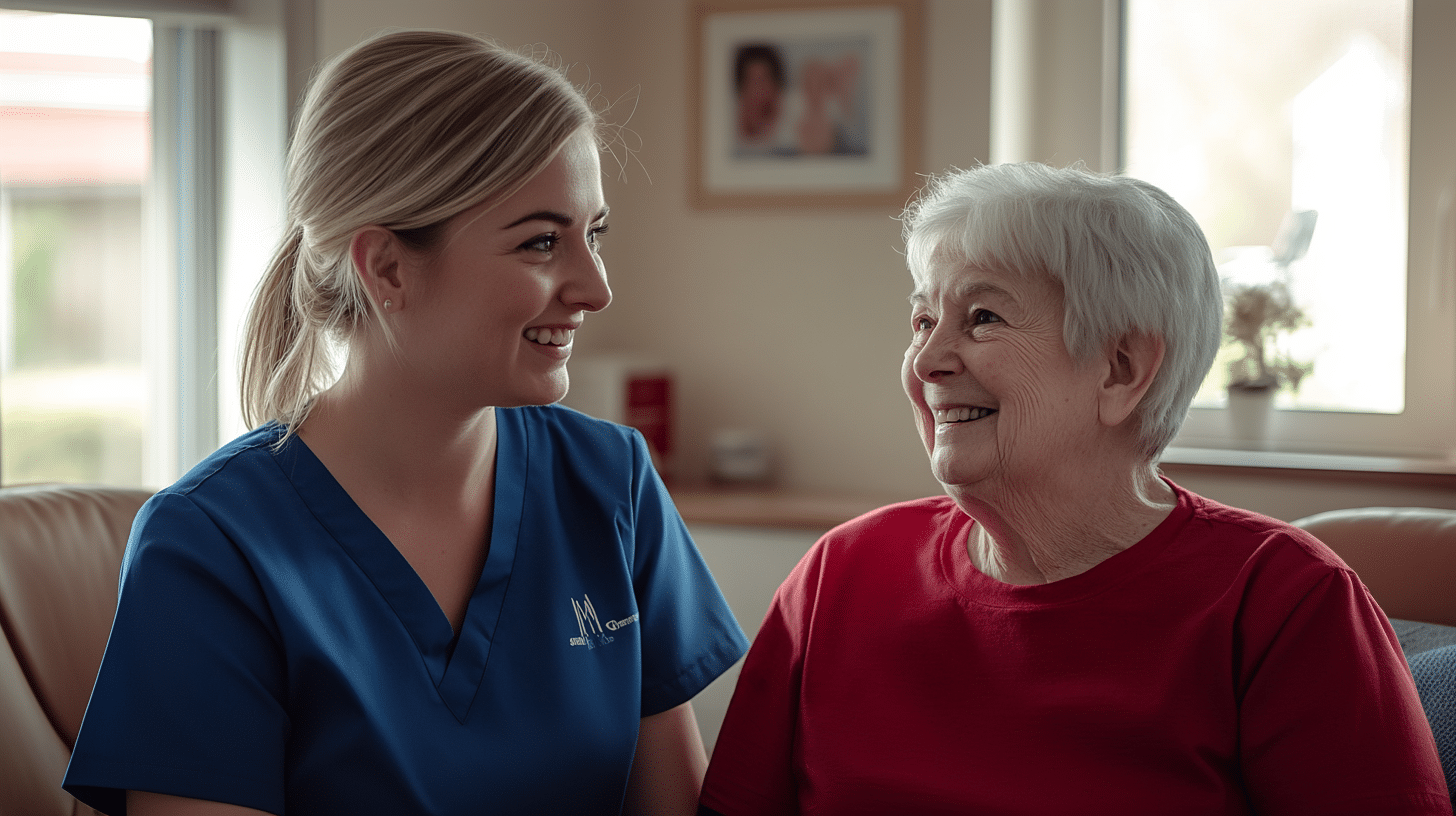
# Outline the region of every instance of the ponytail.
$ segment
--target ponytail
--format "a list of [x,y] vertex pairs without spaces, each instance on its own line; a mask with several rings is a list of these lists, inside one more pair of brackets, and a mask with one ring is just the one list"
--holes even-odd
[[316,391],[321,342],[320,327],[297,310],[294,294],[299,267],[303,262],[303,228],[295,224],[276,252],[255,293],[246,323],[241,366],[241,397],[244,422],[251,428],[275,419],[293,428],[303,419]]

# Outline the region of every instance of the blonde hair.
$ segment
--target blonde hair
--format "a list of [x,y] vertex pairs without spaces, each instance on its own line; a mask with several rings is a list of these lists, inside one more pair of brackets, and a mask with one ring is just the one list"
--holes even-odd
[[349,243],[360,228],[375,224],[391,230],[412,250],[432,250],[447,220],[480,202],[505,198],[541,171],[567,140],[584,129],[597,135],[601,121],[582,92],[544,58],[515,52],[478,37],[442,31],[399,31],[369,39],[331,60],[312,81],[288,152],[286,233],[255,293],[246,325],[241,368],[243,416],[250,427],[275,419],[293,430],[306,416],[315,396],[331,383],[334,372],[329,343],[346,339],[368,314],[380,314],[353,267]]

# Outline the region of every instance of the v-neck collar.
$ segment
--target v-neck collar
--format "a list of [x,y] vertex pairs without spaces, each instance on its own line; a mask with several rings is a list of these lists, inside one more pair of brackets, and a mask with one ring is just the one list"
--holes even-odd
[[312,513],[379,591],[419,650],[424,667],[443,702],[458,721],[464,723],[483,678],[513,569],[524,508],[529,459],[528,442],[520,412],[496,408],[497,445],[491,535],[487,557],[467,607],[458,638],[433,595],[402,554],[357,505],[307,445],[295,434],[276,455],[276,460]]

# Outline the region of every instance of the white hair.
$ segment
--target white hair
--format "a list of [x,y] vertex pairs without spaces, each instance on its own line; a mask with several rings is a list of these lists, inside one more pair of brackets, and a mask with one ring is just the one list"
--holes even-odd
[[1124,335],[1139,333],[1162,337],[1166,353],[1155,379],[1136,410],[1139,437],[1149,457],[1156,457],[1176,435],[1219,347],[1223,306],[1218,276],[1205,236],[1192,216],[1160,188],[1134,178],[1094,173],[1080,166],[1059,169],[1036,163],[1015,163],[952,171],[933,178],[903,216],[908,267],[914,271],[949,260],[963,266],[983,266],[1010,274],[1044,274],[1061,283],[1064,294],[1063,336],[1068,352],[1075,360],[1088,361]]

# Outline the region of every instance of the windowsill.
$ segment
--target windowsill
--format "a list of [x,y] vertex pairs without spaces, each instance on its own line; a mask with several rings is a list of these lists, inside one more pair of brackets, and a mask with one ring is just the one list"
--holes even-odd
[[1181,472],[1220,473],[1226,475],[1248,474],[1279,478],[1309,478],[1342,481],[1362,481],[1456,488],[1456,463],[1448,459],[1430,459],[1361,455],[1309,453],[1190,447],[1171,447],[1165,450],[1160,465],[1165,472]]
[[[1159,467],[1172,477],[1193,474],[1318,482],[1360,483],[1456,489],[1456,462],[1447,460],[1186,447],[1169,447],[1164,453]],[[688,523],[797,529],[822,531],[898,499],[810,492],[766,486],[735,486],[673,483],[668,487],[680,514]]]

